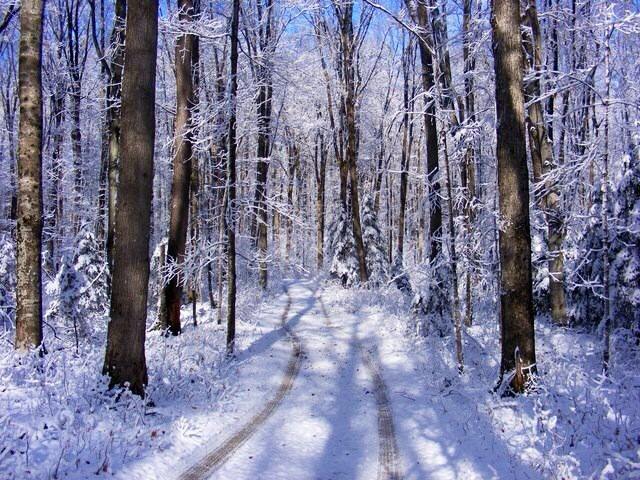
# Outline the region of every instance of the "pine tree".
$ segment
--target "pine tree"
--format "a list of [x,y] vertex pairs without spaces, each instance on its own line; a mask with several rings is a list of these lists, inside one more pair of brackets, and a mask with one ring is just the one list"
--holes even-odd
[[63,256],[60,268],[54,280],[47,287],[47,292],[52,298],[45,315],[48,322],[63,326],[72,333],[77,351],[79,347],[79,339],[85,337],[90,333],[86,319],[86,313],[81,300],[85,292],[87,285],[84,275],[76,270],[71,253],[66,252]]
[[600,185],[598,181],[593,187],[591,199],[591,206],[587,220],[576,242],[576,251],[575,258],[572,258],[572,265],[570,278],[572,287],[570,291],[571,305],[569,316],[572,324],[594,328],[598,325],[604,314],[604,302],[602,296],[604,253],[603,249],[602,206],[602,198]]
[[611,282],[614,287],[612,294],[614,301],[614,316],[617,320],[617,326],[635,329],[636,334],[640,333],[640,153],[637,146],[636,151],[625,159],[623,173],[615,189],[614,211],[616,226],[616,236],[613,243],[613,257],[611,267]]
[[367,269],[369,276],[368,281],[369,285],[376,287],[382,286],[388,281],[389,271],[388,257],[385,248],[385,240],[380,229],[376,213],[373,204],[373,200],[371,196],[367,195],[364,200],[361,213],[363,241],[366,253]]
[[347,287],[358,283],[359,279],[359,265],[355,249],[355,242],[352,227],[345,209],[341,207],[338,212],[337,216],[329,227],[329,232],[330,244],[329,249],[333,254],[332,261],[329,273],[331,277],[339,280],[343,286]]
[[82,294],[79,301],[81,307],[87,316],[92,319],[96,319],[107,313],[109,306],[109,301],[107,289],[109,272],[106,265],[106,261],[103,257],[103,250],[99,244],[93,232],[87,228],[83,228],[76,237],[76,249],[73,261],[75,270],[82,275],[90,287]]

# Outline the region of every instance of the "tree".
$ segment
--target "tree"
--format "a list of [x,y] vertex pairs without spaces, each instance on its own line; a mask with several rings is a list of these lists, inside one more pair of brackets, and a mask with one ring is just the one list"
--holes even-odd
[[44,12],[44,0],[26,0],[21,4],[19,66],[19,100],[20,104],[19,127],[17,234],[16,248],[17,254],[16,271],[17,275],[16,298],[16,330],[15,347],[20,350],[40,346],[43,340],[42,323],[42,291],[41,263],[43,206],[42,201],[42,84],[41,80],[42,58],[42,28]]
[[237,153],[236,124],[236,109],[238,57],[238,35],[240,0],[233,0],[231,22],[230,70],[229,103],[228,146],[227,177],[227,189],[226,210],[224,215],[227,238],[227,346],[227,354],[233,354],[235,343],[236,283],[236,235],[235,230],[236,222],[235,218],[236,208],[236,157]]
[[[173,335],[177,335],[181,332],[180,313],[184,280],[179,273],[180,266],[184,260],[188,225],[193,156],[193,139],[192,110],[196,104],[196,98],[193,79],[194,69],[197,65],[193,58],[196,50],[197,36],[190,33],[181,33],[176,42],[175,52],[176,74],[176,103],[175,136],[169,231],[169,237],[167,251],[167,261],[175,267],[177,271],[173,272],[164,291],[166,301],[168,328]],[[196,13],[193,0],[178,0],[179,18],[182,22],[193,22]]]
[[501,343],[502,347],[501,366],[501,376],[514,374],[509,378],[509,386],[513,392],[519,393],[525,391],[530,374],[535,374],[536,366],[532,284],[530,223],[529,216],[529,191],[524,118],[524,99],[522,85],[522,69],[523,61],[521,47],[519,0],[494,0],[492,6],[492,24],[497,123],[496,127],[497,141],[496,151],[498,176],[499,208],[502,226],[499,233]]
[[117,189],[118,207],[116,215],[116,233],[113,256],[114,265],[110,315],[104,371],[110,378],[110,387],[128,385],[132,392],[142,396],[148,380],[144,350],[149,271],[149,246],[155,128],[155,85],[158,19],[158,0],[141,0],[128,6],[126,25],[125,63],[122,90],[122,107],[120,148],[121,156],[120,176]]
[[77,271],[74,265],[73,255],[66,251],[62,258],[60,269],[53,282],[47,286],[47,292],[53,297],[49,305],[46,314],[48,322],[56,321],[63,324],[72,330],[76,351],[78,353],[80,336],[84,338],[88,335],[89,331],[86,321],[86,312],[81,303],[84,291],[87,287],[87,281],[83,274]]
[[[550,178],[554,168],[553,149],[547,130],[547,125],[545,121],[541,96],[541,83],[540,79],[543,53],[542,44],[542,36],[538,18],[535,0],[529,0],[524,17],[526,26],[531,30],[524,42],[527,62],[533,76],[525,85],[525,91],[529,105],[526,119],[533,170],[534,181],[538,183]],[[549,179],[540,203],[545,212],[548,226],[548,244],[549,296],[552,318],[557,325],[566,325],[567,321],[566,315],[564,285],[563,279],[564,259],[562,250],[563,236],[563,220],[559,202],[559,197],[556,186]]]
[[274,22],[275,8],[273,0],[256,0],[255,5],[256,24],[245,30],[245,36],[247,40],[248,52],[252,55],[251,64],[257,91],[255,97],[257,113],[257,150],[256,181],[254,195],[254,214],[252,230],[255,234],[258,260],[258,281],[262,289],[266,289],[268,280],[267,257],[268,253],[267,234],[268,219],[267,204],[267,182],[272,144],[272,127],[273,67],[273,58],[280,33],[274,30]]
[[[374,206],[374,202],[371,196],[367,195],[364,200],[361,213],[363,229],[363,240],[366,252],[367,264],[367,268],[369,275],[369,285],[378,287],[385,285],[388,279],[389,270],[389,266],[385,249],[384,240],[379,224],[376,212]],[[401,260],[400,255],[395,258]]]

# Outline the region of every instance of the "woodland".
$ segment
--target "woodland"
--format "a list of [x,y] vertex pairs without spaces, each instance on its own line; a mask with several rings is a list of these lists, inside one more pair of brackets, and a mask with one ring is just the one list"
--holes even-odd
[[0,0],[0,478],[244,479],[637,478],[640,474],[640,113],[640,2],[623,0]]

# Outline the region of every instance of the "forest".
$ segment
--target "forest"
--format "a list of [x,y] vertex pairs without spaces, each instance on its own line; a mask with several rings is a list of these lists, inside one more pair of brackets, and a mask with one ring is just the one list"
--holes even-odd
[[350,479],[631,479],[640,477],[640,91],[640,1],[627,0],[0,0],[0,479]]

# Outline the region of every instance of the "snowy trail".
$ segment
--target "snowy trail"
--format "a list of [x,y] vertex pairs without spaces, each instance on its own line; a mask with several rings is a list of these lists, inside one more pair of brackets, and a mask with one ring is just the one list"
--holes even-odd
[[361,343],[356,322],[332,322],[313,283],[299,282],[288,286],[288,308],[282,318],[293,342],[292,356],[279,389],[272,400],[226,441],[192,465],[178,478],[182,480],[205,479],[312,479],[316,480],[363,479],[395,480],[401,478],[397,445],[387,390],[378,367]]
[[291,357],[285,371],[283,380],[275,395],[264,407],[261,411],[257,414],[240,430],[233,435],[221,445],[212,451],[182,474],[178,479],[183,480],[196,480],[208,477],[254,434],[274,412],[291,389],[299,371],[303,350],[299,339],[285,323],[291,306],[291,297],[287,294],[288,300],[282,316],[283,327],[292,344],[292,350]]

